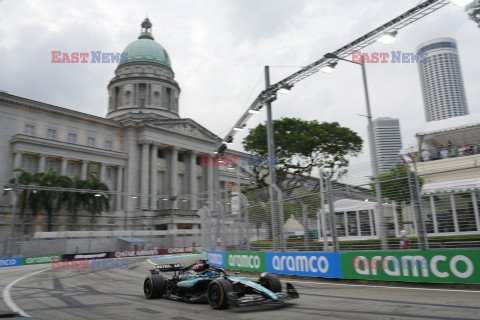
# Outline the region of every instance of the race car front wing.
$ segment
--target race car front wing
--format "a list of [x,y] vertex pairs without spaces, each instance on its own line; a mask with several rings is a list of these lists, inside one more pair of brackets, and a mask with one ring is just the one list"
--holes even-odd
[[293,285],[287,282],[287,293],[282,292],[274,293],[279,299],[273,299],[264,295],[254,294],[256,295],[246,295],[242,297],[238,297],[236,293],[232,291],[228,292],[227,296],[230,306],[237,307],[246,307],[267,304],[276,304],[285,302],[289,300],[296,299],[300,296],[299,295]]

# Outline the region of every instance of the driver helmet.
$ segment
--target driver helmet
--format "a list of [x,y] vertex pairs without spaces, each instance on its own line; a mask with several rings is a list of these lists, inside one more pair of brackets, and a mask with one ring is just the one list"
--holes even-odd
[[214,277],[218,275],[217,274],[214,270],[208,270],[206,273],[206,275],[210,277]]
[[197,272],[204,271],[204,265],[202,264],[197,264],[193,266],[192,270],[197,271]]

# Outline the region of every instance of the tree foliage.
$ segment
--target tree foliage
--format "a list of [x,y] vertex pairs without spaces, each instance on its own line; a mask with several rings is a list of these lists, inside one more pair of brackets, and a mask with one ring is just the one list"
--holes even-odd
[[472,3],[467,6],[465,10],[466,10],[469,17],[472,21],[476,23],[478,28],[480,28],[480,0],[474,0]]
[[[383,198],[387,198],[390,200],[396,201],[398,204],[404,201],[409,204],[411,200],[410,190],[408,184],[407,167],[399,163],[396,167],[391,168],[389,173],[384,173],[380,174],[381,192]],[[414,174],[411,170],[410,175],[413,185]],[[420,188],[423,184],[423,179],[419,177],[419,182]],[[375,185],[373,182],[371,185],[374,195],[375,193]],[[371,178],[372,182],[375,179]]]
[[[320,167],[332,178],[336,178],[344,174],[349,163],[349,157],[355,156],[361,151],[363,140],[353,131],[346,127],[342,127],[336,122],[330,123],[326,122],[320,123],[316,120],[307,121],[296,118],[284,118],[273,121],[275,146],[275,155],[277,164],[277,181],[279,185],[290,175],[301,176],[310,175],[314,167]],[[251,129],[248,136],[242,141],[245,150],[268,160],[267,134],[266,124],[260,124],[255,128]],[[262,186],[267,186],[265,179],[268,175],[268,161],[255,167],[257,183]]]
[[[92,227],[94,223],[94,216],[100,212],[109,209],[109,197],[104,193],[96,194],[91,190],[108,191],[108,186],[99,180],[95,175],[91,175],[88,180],[81,180],[76,177],[73,179],[67,176],[58,175],[56,171],[51,169],[44,173],[31,174],[23,169],[17,169],[13,171],[19,173],[18,183],[21,185],[32,186],[39,186],[38,190],[33,188],[24,188],[19,194],[19,207],[22,219],[23,227],[23,234],[29,234],[29,227],[31,220],[31,216],[36,216],[41,212],[45,212],[47,217],[47,231],[53,231],[56,216],[60,209],[64,208],[71,212],[73,229],[75,231],[78,227],[78,209],[84,209],[89,210]],[[85,192],[78,192],[68,191],[68,189],[85,189]],[[11,179],[9,183],[14,184],[16,179]]]
[[[86,209],[90,212],[91,216],[91,226],[93,231],[95,223],[95,215],[103,211],[109,211],[109,197],[105,193],[101,192],[99,193],[88,193],[87,196]],[[89,179],[87,185],[88,189],[92,190],[105,191],[109,190],[107,185],[94,175],[92,174]]]

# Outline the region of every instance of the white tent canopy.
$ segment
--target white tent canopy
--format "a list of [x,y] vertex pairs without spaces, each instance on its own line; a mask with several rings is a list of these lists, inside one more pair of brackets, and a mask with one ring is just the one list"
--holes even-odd
[[474,114],[472,115],[461,116],[435,121],[427,122],[425,123],[417,129],[416,135],[419,145],[421,144],[422,148],[426,148],[428,149],[434,147],[447,146],[451,143],[457,146],[471,144],[475,144],[479,142],[480,134],[480,114]]
[[284,232],[288,234],[295,234],[297,235],[302,234],[303,236],[304,232],[304,228],[303,227],[298,220],[293,217],[291,217],[285,222],[284,227]]
[[480,128],[480,114],[472,114],[474,115],[469,115],[454,117],[446,119],[435,121],[426,122],[421,126],[417,129],[416,136],[424,136],[461,130],[473,128]]
[[441,193],[452,193],[472,191],[476,190],[480,190],[480,178],[476,177],[478,178],[473,178],[454,180],[440,182],[430,183],[423,184],[421,193],[424,195],[434,194]]
[[[337,212],[359,211],[366,210],[373,210],[375,207],[377,203],[375,202],[365,201],[350,199],[342,199],[334,202],[334,211]],[[327,205],[326,208],[325,212],[329,213],[329,208]]]

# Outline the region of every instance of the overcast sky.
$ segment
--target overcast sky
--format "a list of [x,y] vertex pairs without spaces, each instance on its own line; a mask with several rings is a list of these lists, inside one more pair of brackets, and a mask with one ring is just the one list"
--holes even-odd
[[[384,1],[372,0],[221,0],[87,1],[0,0],[0,89],[12,94],[103,117],[107,114],[107,86],[114,73],[117,64],[51,64],[51,51],[74,52],[120,52],[139,35],[141,22],[147,14],[153,25],[152,31],[155,38],[169,53],[176,80],[180,86],[180,115],[184,118],[192,118],[222,138],[264,87],[263,66],[271,65],[271,82],[275,83],[304,66],[339,48],[418,4],[419,0]],[[273,105],[274,118],[288,117],[331,122],[336,121],[360,134],[365,141],[364,153],[353,161],[349,182],[370,174],[367,164],[369,160],[366,118],[359,116],[366,113],[360,68],[354,64],[340,63],[332,74],[317,73],[297,84],[290,95],[280,97]],[[478,59],[480,48],[480,31],[462,9],[450,4],[401,30],[395,42],[388,46],[376,43],[364,49],[366,53],[398,51],[414,52],[417,45],[424,41],[440,37],[453,37],[457,42],[470,114],[480,113],[480,66]],[[425,120],[417,64],[367,64],[367,74],[373,117],[392,117],[400,119],[404,148],[414,143],[414,132]],[[263,112],[250,119],[248,129],[266,120]],[[233,148],[241,149],[241,140],[248,133],[245,129],[236,139]]]

